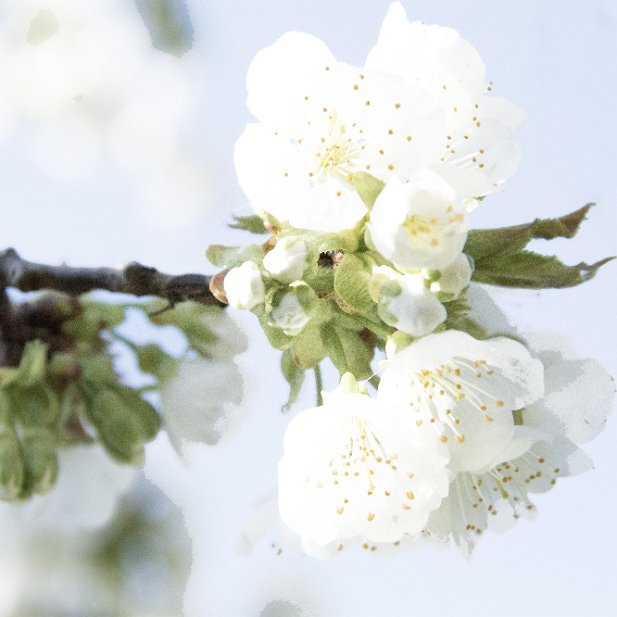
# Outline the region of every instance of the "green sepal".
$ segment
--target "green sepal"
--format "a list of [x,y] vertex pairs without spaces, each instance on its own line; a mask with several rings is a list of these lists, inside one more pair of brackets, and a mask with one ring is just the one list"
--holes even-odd
[[369,285],[371,278],[371,265],[366,263],[366,260],[354,254],[345,254],[335,270],[334,279],[334,289],[337,296],[343,301],[345,305],[357,312],[364,315],[377,316],[377,308],[369,293]]
[[283,411],[287,411],[297,400],[305,379],[305,370],[297,365],[292,358],[290,352],[284,351],[281,357],[281,372],[288,383],[290,389],[288,399],[281,409]]
[[341,327],[331,322],[322,327],[322,336],[328,355],[339,372],[341,376],[350,371],[356,379],[368,379],[372,374],[370,363],[372,359],[374,349],[363,338],[362,333]]
[[333,292],[334,288],[334,268],[326,266],[326,267],[318,265],[317,258],[312,261],[303,274],[303,279],[315,292],[320,297]]
[[299,334],[294,337],[289,350],[294,361],[297,365],[303,369],[315,368],[326,355],[327,351],[321,336],[321,327],[317,322],[311,321]]
[[234,222],[228,225],[230,228],[242,230],[255,234],[266,234],[267,232],[265,228],[264,221],[262,218],[257,215],[247,216],[237,216],[233,215]]
[[466,302],[465,291],[459,297],[444,305],[447,311],[447,318],[443,325],[444,329],[453,329],[462,331],[479,340],[490,338],[486,330],[477,322],[469,317],[470,307]]
[[57,481],[59,466],[54,437],[47,433],[37,432],[25,436],[22,440],[22,449],[25,472],[22,494],[22,498],[28,496],[32,493],[43,494],[51,490]]
[[349,229],[338,232],[320,233],[314,231],[297,229],[291,228],[288,232],[278,234],[282,237],[287,235],[291,235],[305,240],[310,248],[311,258],[317,259],[321,253],[329,251],[335,251],[352,252],[357,251],[360,245],[360,223],[356,229]]
[[352,183],[359,196],[370,211],[372,209],[377,198],[385,186],[384,182],[365,172],[356,172],[353,176]]
[[15,431],[12,427],[5,427],[0,430],[0,500],[9,501],[15,501],[19,499],[21,494],[24,480],[25,472],[23,459],[20,442]]
[[252,261],[258,264],[262,262],[264,255],[264,251],[261,245],[253,244],[242,247],[231,247],[220,245],[210,245],[206,251],[206,256],[213,266],[221,268],[230,268],[238,266],[247,261]]

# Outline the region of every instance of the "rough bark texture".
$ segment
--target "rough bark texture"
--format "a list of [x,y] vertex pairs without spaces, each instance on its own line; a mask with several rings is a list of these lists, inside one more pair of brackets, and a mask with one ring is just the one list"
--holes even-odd
[[52,266],[30,262],[21,258],[14,249],[10,248],[0,252],[0,290],[10,286],[23,291],[30,291],[48,289],[75,295],[98,289],[140,296],[156,296],[166,299],[172,304],[186,300],[190,300],[209,305],[217,305],[222,304],[212,295],[209,286],[211,276],[199,274],[168,275],[153,268],[133,262],[121,269],[105,268],[85,268],[65,266]]
[[168,301],[170,307],[180,302],[189,300],[208,305],[223,305],[210,290],[211,276],[196,274],[169,275],[152,268],[133,262],[121,269],[105,268],[85,268],[39,264],[25,260],[12,248],[0,252],[0,366],[15,365],[19,363],[25,342],[37,338],[44,340],[50,345],[50,350],[60,351],[68,344],[62,330],[62,324],[50,303],[40,300],[13,305],[6,292],[9,287],[24,291],[52,290],[75,297],[76,312],[79,308],[78,295],[97,289],[140,296],[156,296]]

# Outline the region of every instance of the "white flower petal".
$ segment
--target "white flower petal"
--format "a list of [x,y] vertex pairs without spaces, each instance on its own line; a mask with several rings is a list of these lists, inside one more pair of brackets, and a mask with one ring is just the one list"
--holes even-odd
[[276,127],[289,137],[297,137],[296,132],[304,126],[305,108],[311,103],[310,98],[314,85],[325,73],[336,65],[336,61],[325,44],[316,37],[306,33],[290,32],[279,38],[276,42],[257,53],[250,66],[247,75],[248,107],[255,117],[272,127]]
[[231,362],[215,362],[199,357],[180,361],[176,374],[161,387],[161,407],[168,436],[175,449],[181,454],[184,442],[197,442],[215,445],[232,424],[231,417],[235,408],[242,400],[242,377],[237,366]]
[[525,412],[525,423],[543,429],[547,423],[553,423],[556,418],[562,427],[564,436],[577,443],[583,443],[595,438],[604,428],[615,396],[615,381],[596,360],[575,358],[568,343],[554,336],[543,337],[537,336],[529,336],[531,347],[545,364],[546,396],[535,404],[528,407]]
[[286,236],[278,239],[274,248],[265,255],[263,261],[264,268],[277,280],[284,283],[291,283],[301,278],[307,266],[308,248],[307,243],[299,237],[293,236]]
[[398,409],[407,416],[412,428],[425,435],[448,443],[451,454],[450,468],[454,471],[477,471],[494,461],[510,442],[514,428],[512,412],[537,400],[543,394],[543,367],[520,343],[504,338],[479,341],[462,332],[450,330],[442,333],[429,335],[414,343],[389,360],[382,375],[377,397],[382,405]]
[[433,86],[438,93],[442,88],[444,80],[453,80],[472,95],[478,96],[484,84],[484,65],[477,51],[453,29],[435,25],[426,25],[420,22],[408,22],[405,10],[399,2],[391,4],[381,28],[378,43],[369,53],[366,63],[368,67],[398,74],[411,80],[421,80]]
[[225,276],[223,283],[225,292],[229,305],[235,308],[248,311],[264,301],[265,288],[258,265],[251,261],[246,261],[240,266],[232,268]]
[[439,505],[447,489],[446,457],[438,444],[418,444],[394,414],[377,408],[375,401],[364,395],[337,393],[326,398],[324,406],[302,412],[291,421],[285,436],[285,454],[279,465],[279,509],[283,521],[302,537],[304,550],[316,556],[323,556],[341,549],[349,543],[361,544],[365,550],[377,551],[381,543],[394,543],[409,535],[417,534],[424,526],[430,512]]

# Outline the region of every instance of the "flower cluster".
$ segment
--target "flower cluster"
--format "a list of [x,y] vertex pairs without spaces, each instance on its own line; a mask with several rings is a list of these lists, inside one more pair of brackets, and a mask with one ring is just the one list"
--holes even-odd
[[[322,42],[308,34],[288,33],[256,55],[247,73],[248,106],[258,121],[247,125],[234,150],[239,181],[257,215],[237,218],[235,227],[271,235],[264,243],[238,247],[210,246],[209,261],[223,269],[210,286],[220,301],[255,313],[271,344],[283,352],[281,368],[290,385],[289,404],[295,400],[307,369],[316,368],[327,356],[339,371],[342,385],[314,409],[302,412],[289,424],[279,474],[279,511],[284,522],[300,536],[305,552],[320,557],[357,543],[372,552],[423,537],[453,540],[467,553],[483,530],[508,523],[533,510],[528,494],[549,489],[558,477],[583,471],[589,463],[576,444],[585,440],[570,427],[594,416],[602,426],[613,394],[613,381],[598,365],[534,348],[510,332],[492,332],[469,298],[471,281],[514,287],[540,288],[574,286],[591,278],[603,263],[572,266],[525,249],[533,238],[574,237],[589,207],[565,216],[502,229],[469,230],[470,213],[516,171],[520,152],[510,137],[525,115],[506,99],[492,95],[479,54],[452,29],[408,21],[401,4],[391,5],[377,42],[361,68],[338,62]],[[379,379],[371,363],[377,349],[388,355]],[[356,380],[368,380],[378,388],[374,399]]]

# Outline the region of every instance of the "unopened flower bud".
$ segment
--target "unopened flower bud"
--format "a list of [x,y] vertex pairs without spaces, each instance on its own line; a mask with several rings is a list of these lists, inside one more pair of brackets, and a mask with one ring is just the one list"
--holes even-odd
[[300,333],[311,319],[302,306],[296,294],[291,292],[284,295],[277,306],[272,311],[270,315],[273,325],[279,328],[289,336],[294,336]]
[[25,469],[25,478],[24,489],[27,494],[31,492],[39,494],[43,494],[52,489],[56,482],[58,471],[58,462],[53,435],[48,433],[38,432],[40,433],[25,436],[22,442],[22,447]]
[[24,479],[24,464],[20,444],[16,434],[13,428],[8,426],[0,430],[0,500],[13,501],[19,498],[21,492]]
[[440,271],[440,276],[430,284],[430,291],[440,294],[446,294],[448,301],[457,298],[470,283],[473,270],[470,258],[464,254],[460,254],[458,258],[448,266]]
[[291,236],[279,239],[273,249],[266,254],[263,260],[263,267],[277,280],[284,283],[290,283],[300,279],[306,268],[307,264],[308,249],[305,241],[296,237]]
[[233,268],[226,275],[224,281],[224,289],[229,305],[235,308],[249,310],[263,302],[265,293],[265,287],[258,267],[253,261],[246,261],[241,266]]

